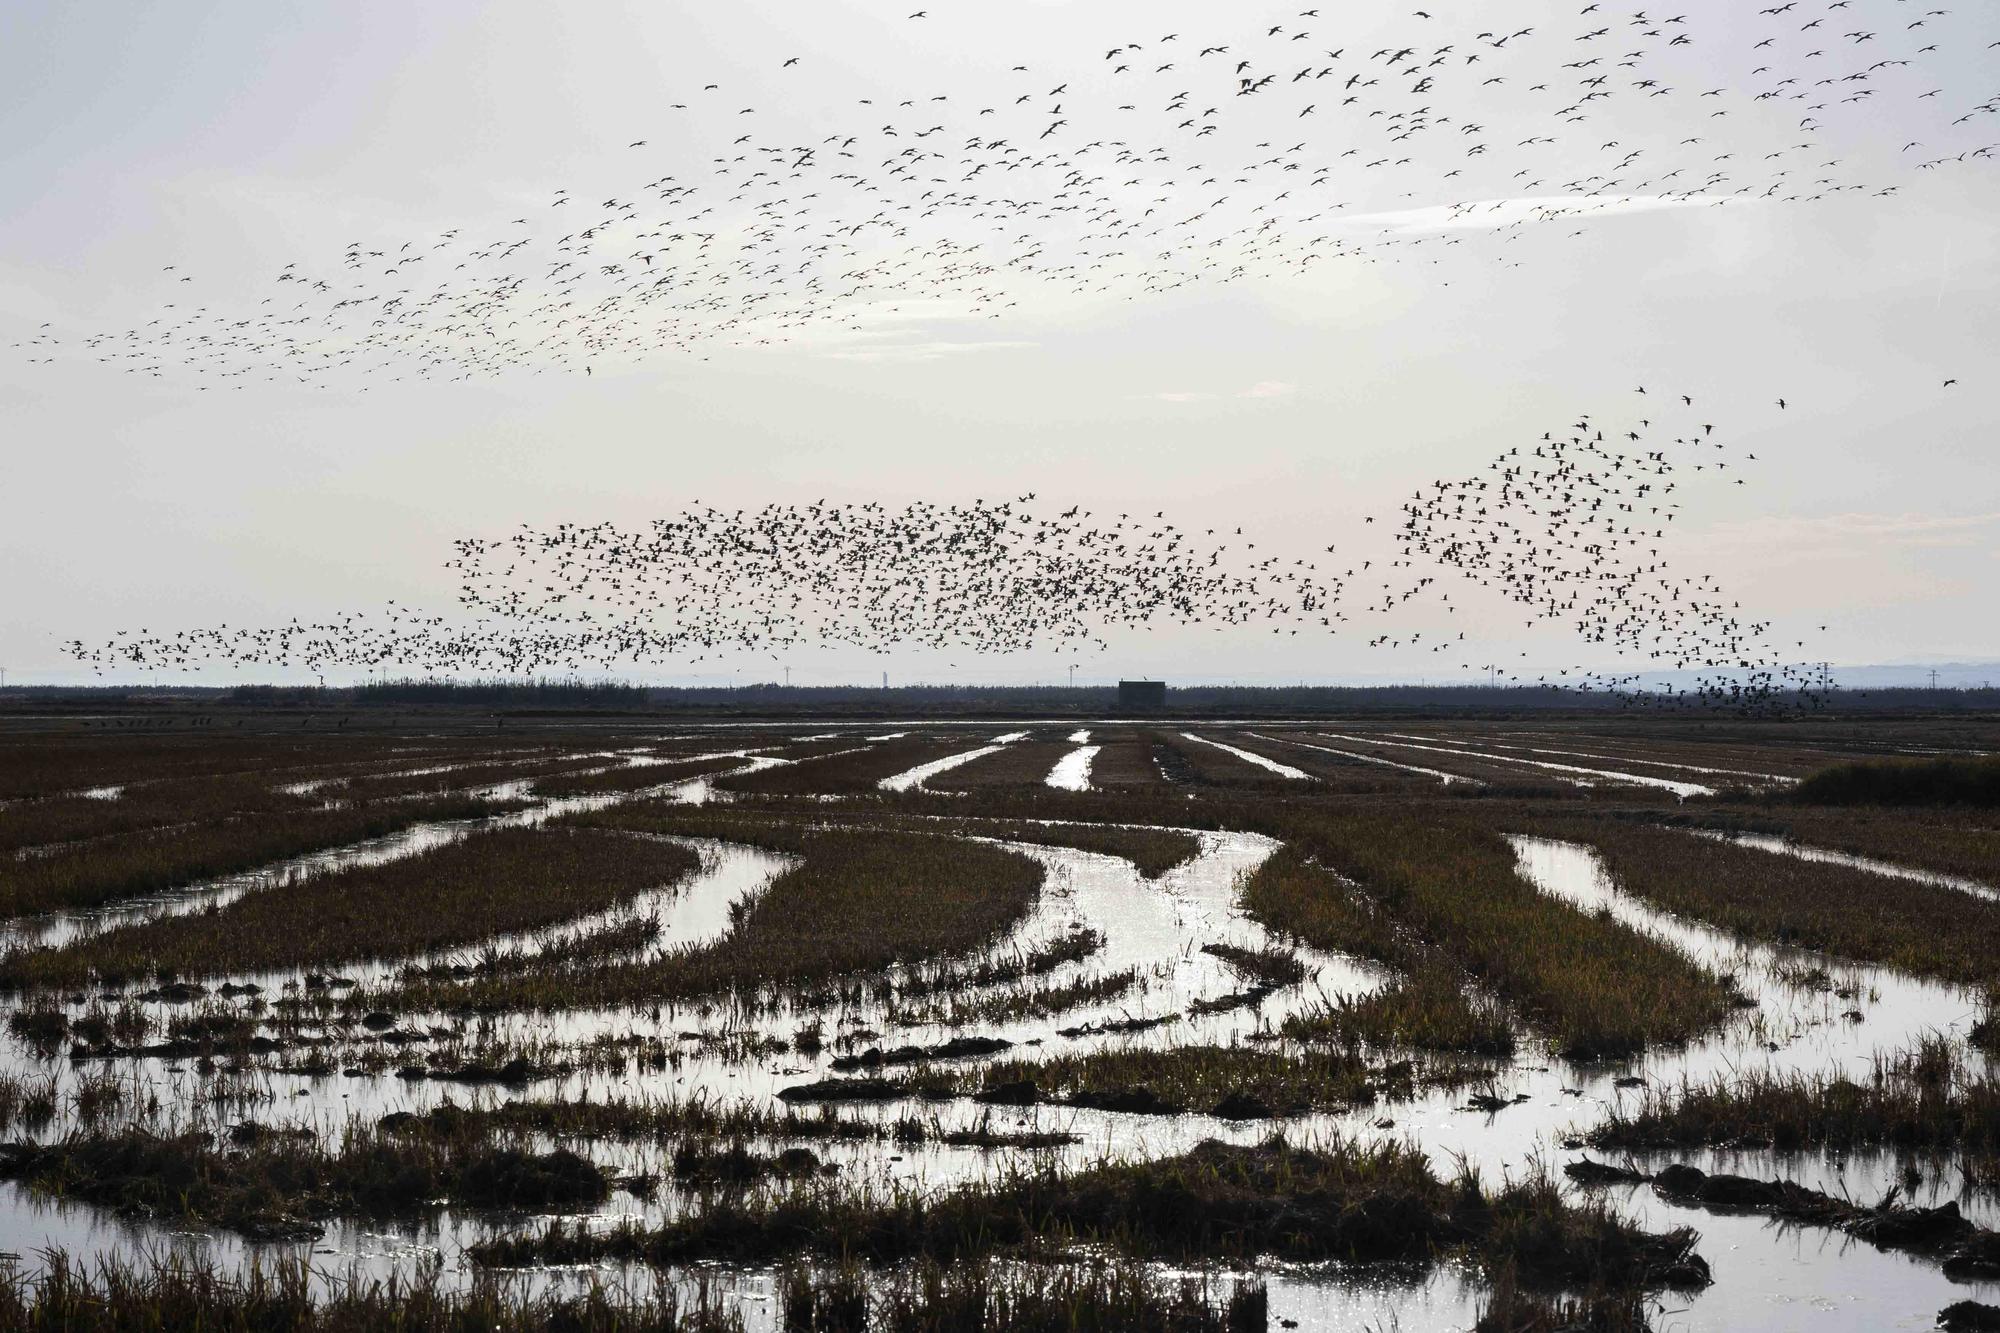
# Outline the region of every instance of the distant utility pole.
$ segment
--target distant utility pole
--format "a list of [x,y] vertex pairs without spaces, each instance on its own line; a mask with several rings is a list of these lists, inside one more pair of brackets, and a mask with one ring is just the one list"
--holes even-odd
[[791,684],[790,676],[791,674],[791,668],[787,665],[783,667],[784,677],[785,688],[789,689]]
[[1930,689],[1934,691],[1937,689],[1937,681],[1938,673],[1936,669],[1932,668],[1929,672]]
[[882,674],[882,688],[886,691],[889,687],[889,680],[887,671],[885,670]]
[[[1069,678],[1068,683],[1072,690],[1075,686],[1075,678],[1076,664],[1070,664],[1068,668],[1068,674]],[[4,685],[4,672],[0,672],[0,685]]]

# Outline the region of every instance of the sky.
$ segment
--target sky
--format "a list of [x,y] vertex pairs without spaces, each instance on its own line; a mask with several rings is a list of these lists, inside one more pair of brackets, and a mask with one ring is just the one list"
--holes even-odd
[[[1432,480],[1463,477],[1584,413],[1609,427],[1683,394],[1755,462],[1687,479],[1667,555],[1678,570],[1707,572],[1803,661],[1860,662],[1998,659],[2000,244],[2000,161],[1919,162],[2000,142],[2000,117],[1970,113],[2000,90],[2000,12],[1935,14],[1902,0],[1802,4],[1790,18],[1825,21],[1824,39],[1743,5],[1684,0],[1686,45],[1616,30],[1592,44],[1580,4],[1349,4],[1304,17],[1300,5],[816,0],[812,3],[61,5],[15,0],[0,15],[0,601],[0,662],[11,684],[151,677],[90,674],[61,649],[129,629],[278,624],[388,603],[449,611],[451,541],[567,522],[639,525],[694,505],[1037,498],[1042,507],[1162,514],[1188,528],[1244,529],[1264,552],[1386,559],[1398,505]],[[137,373],[85,339],[203,311],[255,314],[288,264],[335,277],[350,241],[391,254],[411,238],[546,236],[551,198],[620,199],[656,179],[698,181],[750,125],[758,143],[792,145],[900,126],[850,169],[865,176],[913,140],[938,99],[951,128],[1054,145],[1158,142],[1176,213],[1270,219],[1281,245],[1334,234],[1326,262],[1177,268],[1186,281],[1092,288],[1008,271],[982,306],[915,291],[871,294],[795,329],[754,323],[686,349],[666,343],[452,378],[336,371],[206,382],[185,363]],[[1027,682],[1136,676],[1253,682],[1478,679],[1487,661],[1533,671],[1618,665],[1605,649],[1470,587],[1392,624],[1466,632],[1466,654],[1369,646],[1383,626],[1289,636],[1164,626],[1112,634],[1107,649],[1007,654],[835,648],[635,664],[630,678],[695,683],[916,681]],[[1381,78],[1376,103],[1452,122],[1407,142],[1412,162],[1363,170],[1384,124],[1303,89],[1231,98],[1231,55],[1292,74],[1273,46],[1298,31],[1317,65]],[[1540,147],[1497,138],[1540,106],[1527,80],[1593,78],[1568,62],[1641,47],[1674,95],[1629,86]],[[1694,190],[1708,173],[1604,169],[1639,145],[1705,162],[1738,145],[1740,181],[1793,164],[1869,187],[1797,202]],[[1393,98],[1382,55],[1402,45],[1483,53],[1496,75]],[[1205,184],[1218,162],[1270,161],[1296,140],[1295,163],[1333,163],[1343,217],[1306,222],[1282,165]],[[1866,68],[1859,53],[1913,62],[1831,87],[1824,112],[1741,90]],[[1555,187],[1595,172],[1614,181],[1586,217],[1520,224]],[[1007,238],[1049,256],[1080,243],[1076,219],[1056,214]],[[1222,128],[1205,142],[1160,111],[1179,84]],[[212,667],[167,679],[206,683],[310,676]],[[1135,237],[1103,272],[1140,272],[1152,262]],[[1505,50],[1473,34],[1534,29]],[[828,181],[822,211],[860,208]],[[716,246],[741,245],[744,227],[716,225]],[[945,216],[923,238],[962,239]]]

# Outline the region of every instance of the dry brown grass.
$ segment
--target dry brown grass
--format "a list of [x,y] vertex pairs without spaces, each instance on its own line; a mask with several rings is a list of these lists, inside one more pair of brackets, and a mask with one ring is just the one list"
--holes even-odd
[[1883,810],[1866,808],[1816,809],[1774,804],[1760,807],[1742,823],[1760,832],[1780,832],[1801,844],[1884,860],[1918,869],[1971,879],[2000,891],[2000,817],[1989,812],[1930,809]]
[[[1442,804],[1437,810],[1378,809],[1302,814],[1288,811],[1270,820],[1269,830],[1306,855],[1357,882],[1366,896],[1439,958],[1482,982],[1574,1058],[1629,1055],[1652,1043],[1685,1041],[1720,1024],[1732,1011],[1734,994],[1727,984],[1677,950],[1603,916],[1589,914],[1539,892],[1516,873],[1514,851],[1493,828]],[[1381,933],[1373,919],[1345,913],[1330,929],[1353,929],[1361,952],[1398,950],[1395,932]]]
[[600,830],[562,829],[507,829],[478,835],[396,861],[317,875],[283,889],[249,893],[222,907],[113,929],[60,949],[17,954],[0,964],[0,983],[20,987],[76,984],[90,977],[113,979],[158,975],[211,977],[334,965],[364,959],[413,955],[547,926],[616,906],[645,890],[673,883],[698,867],[698,857],[678,844],[632,838]]
[[461,986],[420,983],[366,1003],[403,1008],[545,1009],[637,1003],[819,983],[847,974],[878,972],[893,965],[963,953],[989,944],[1027,915],[1039,891],[1042,868],[1024,857],[995,847],[918,834],[828,831],[769,824],[757,832],[721,817],[706,822],[690,811],[677,819],[668,808],[653,825],[654,831],[727,837],[797,854],[802,860],[737,910],[731,931],[710,945],[677,948],[641,961],[582,966],[557,978],[536,976],[480,978]]
[[1093,761],[1091,771],[1091,786],[1101,789],[1156,788],[1164,786],[1165,781],[1152,757],[1151,744],[1134,739],[1103,742]]
[[306,809],[225,819],[210,823],[113,836],[5,862],[5,879],[0,881],[0,915],[9,916],[69,909],[86,909],[137,896],[174,890],[205,880],[256,870],[274,863],[390,834],[422,822],[473,819],[513,807],[453,796],[331,809]]
[[1051,768],[1075,746],[1062,742],[1030,739],[1011,743],[995,753],[949,770],[927,784],[938,791],[977,791],[996,786],[1043,786]]
[[1585,842],[1597,848],[1622,888],[1657,906],[1700,919],[1750,938],[1801,946],[1954,981],[1977,985],[2000,980],[2000,905],[1956,890],[1889,878],[1833,864],[1811,862],[1701,837],[1688,831],[1628,820],[1574,820],[1549,818],[1532,830]]
[[167,779],[132,787],[115,799],[98,799],[82,796],[59,796],[15,803],[0,809],[0,859],[26,848],[39,848],[169,826],[213,822],[237,814],[279,814],[316,809],[322,802],[315,798],[284,793],[262,775],[229,775],[220,777]]

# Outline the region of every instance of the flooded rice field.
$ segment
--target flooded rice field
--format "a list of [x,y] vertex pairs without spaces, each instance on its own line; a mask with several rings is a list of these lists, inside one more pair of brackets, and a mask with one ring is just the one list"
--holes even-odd
[[2000,1099],[1988,1058],[2000,1045],[2000,814],[1977,805],[1848,806],[1828,772],[1953,749],[1928,732],[1689,722],[1174,721],[1106,718],[957,726],[907,719],[509,731],[503,736],[101,738],[59,730],[7,740],[19,763],[1,814],[0,1250],[19,1275],[104,1263],[242,1274],[293,1261],[320,1297],[390,1278],[529,1302],[593,1292],[712,1306],[723,1328],[836,1328],[842,1298],[882,1313],[952,1280],[1057,1303],[1102,1327],[1373,1329],[1923,1329],[1960,1304],[2000,1306]]

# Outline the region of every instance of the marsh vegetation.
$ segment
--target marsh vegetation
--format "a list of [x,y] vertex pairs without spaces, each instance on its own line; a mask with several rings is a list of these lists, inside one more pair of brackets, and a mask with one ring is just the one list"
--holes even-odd
[[[1787,782],[1859,757],[1839,733],[1611,727],[1527,734],[1470,724],[1333,726],[1344,741],[1286,728],[1106,727],[1082,786],[1048,785],[1068,730],[910,727],[369,738],[12,738],[0,822],[8,1065],[0,1074],[0,1166],[18,1208],[66,1207],[234,1237],[246,1268],[153,1267],[119,1244],[0,1275],[0,1326],[126,1328],[162,1312],[227,1328],[360,1328],[392,1309],[409,1328],[788,1328],[1266,1328],[1305,1312],[1451,1308],[1454,1328],[1643,1328],[1666,1290],[1697,1311],[1797,1256],[1738,1232],[1714,1252],[1702,1240],[1732,1188],[1761,1210],[1921,1259],[1881,1297],[1933,1312],[1951,1303],[1912,1274],[1972,1273],[2000,1187],[1995,1097],[1986,1061],[2000,906],[1937,875],[1994,878],[1993,830],[1973,804],[1847,804],[1853,775]],[[461,1277],[402,1263],[353,1285],[288,1267],[280,1247],[365,1226],[439,1238]],[[1523,836],[1599,858],[1604,905],[1555,889],[1523,859]],[[1536,755],[1614,775],[1583,787],[1509,762]],[[1827,1163],[1851,1158],[1885,1194],[1854,1203]],[[1731,838],[1760,833],[1867,861],[1811,860]],[[1615,773],[1712,780],[1721,794],[1686,798]],[[986,753],[901,790],[883,780],[975,750]],[[581,1263],[617,1289],[552,1276]],[[1945,1240],[1888,1244],[1921,1221]],[[1282,1262],[1335,1265],[1306,1284]]]

